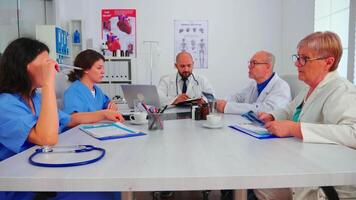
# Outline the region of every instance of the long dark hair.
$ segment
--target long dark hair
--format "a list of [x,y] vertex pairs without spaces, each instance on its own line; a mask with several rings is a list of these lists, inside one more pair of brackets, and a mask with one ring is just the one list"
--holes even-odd
[[84,73],[84,70],[86,70],[90,69],[94,63],[101,59],[104,61],[106,61],[105,60],[104,56],[97,52],[91,49],[87,49],[79,53],[76,57],[74,61],[74,66],[82,68],[83,70],[75,70],[71,72],[68,76],[68,80],[72,82],[73,82],[83,77]]
[[27,96],[31,95],[32,83],[27,71],[27,65],[33,61],[38,55],[45,51],[49,52],[49,48],[43,43],[37,40],[29,38],[18,38],[10,43],[6,48],[0,59],[0,93],[18,93],[22,95]]

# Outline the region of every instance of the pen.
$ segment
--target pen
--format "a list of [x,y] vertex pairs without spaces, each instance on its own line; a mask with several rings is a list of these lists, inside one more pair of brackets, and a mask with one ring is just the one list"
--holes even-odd
[[166,110],[164,109],[167,109],[168,105],[163,106],[165,107],[158,113],[162,113]]
[[141,103],[144,108],[147,112],[147,113],[151,113],[145,104],[146,103]]
[[84,70],[82,68],[70,65],[63,64],[59,64],[60,69],[63,70],[69,70],[73,69],[80,70]]

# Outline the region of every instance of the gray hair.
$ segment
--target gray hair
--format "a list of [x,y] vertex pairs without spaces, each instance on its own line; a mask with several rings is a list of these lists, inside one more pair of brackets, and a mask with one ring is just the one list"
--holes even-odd
[[272,68],[272,72],[275,64],[275,56],[270,52],[263,50],[262,50],[257,53],[261,53],[265,55],[266,57],[266,61],[264,62],[268,62],[271,66]]

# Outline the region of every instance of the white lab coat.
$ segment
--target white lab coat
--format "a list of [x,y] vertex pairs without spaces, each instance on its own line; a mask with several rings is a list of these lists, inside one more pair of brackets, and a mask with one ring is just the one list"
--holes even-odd
[[268,84],[264,89],[258,97],[257,84],[255,81],[251,81],[246,88],[239,92],[235,94],[230,96],[226,99],[227,103],[224,110],[224,113],[242,114],[247,112],[251,110],[255,112],[266,112],[271,111],[275,109],[282,108],[288,104],[291,100],[291,95],[290,88],[287,82],[283,81],[275,72],[275,74]]
[[[345,79],[341,77],[335,72],[330,72],[319,84],[305,102],[300,114],[301,130],[304,142],[323,143],[334,143],[344,145],[356,149],[356,90],[355,86]],[[310,88],[304,88],[297,96],[286,108],[270,112],[276,120],[282,120],[286,119],[291,120],[296,107],[301,104],[309,89]],[[318,188],[309,188],[302,188],[294,189],[294,199],[318,199]],[[335,186],[340,198],[351,198],[356,199],[356,186]]]
[[[160,99],[161,105],[168,105],[172,104],[177,96],[182,93],[183,81],[181,77],[177,72],[176,74],[166,75],[161,78],[158,85],[158,91]],[[215,92],[212,87],[212,86],[205,77],[198,75],[195,74],[188,77],[187,88],[186,94],[191,98],[198,98],[203,96],[202,92],[204,92],[212,94],[215,96]]]

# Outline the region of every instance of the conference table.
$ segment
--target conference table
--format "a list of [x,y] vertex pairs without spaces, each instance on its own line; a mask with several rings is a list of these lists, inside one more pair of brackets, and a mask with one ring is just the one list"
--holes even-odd
[[[227,126],[245,121],[240,115],[222,115],[223,127],[218,129],[203,128],[204,120],[181,119],[164,121],[164,129],[149,131],[147,124],[139,125],[131,125],[128,120],[125,124],[148,134],[143,136],[102,141],[96,139],[81,131],[76,127],[67,131],[60,135],[58,145],[92,144],[106,149],[106,155],[102,160],[88,165],[64,168],[47,168],[32,166],[27,160],[37,147],[34,147],[5,160],[0,163],[0,191],[123,191],[126,199],[134,199],[133,192],[138,191],[184,191],[234,189],[236,194],[235,199],[246,199],[246,189],[255,188],[268,188],[343,185],[356,184],[356,150],[339,145],[307,143],[295,138],[280,138],[260,140],[232,129]],[[43,156],[48,161],[65,162],[84,157],[96,156],[94,152],[83,155],[63,154]]]

